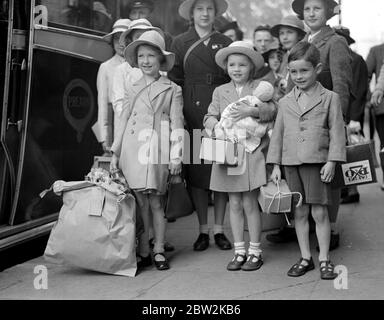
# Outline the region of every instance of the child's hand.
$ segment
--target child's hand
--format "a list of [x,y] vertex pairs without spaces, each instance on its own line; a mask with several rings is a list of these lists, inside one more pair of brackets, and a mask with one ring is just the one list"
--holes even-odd
[[220,140],[225,140],[225,135],[223,127],[219,124],[219,123],[215,125],[212,135],[213,138]]
[[119,157],[114,153],[113,152],[110,164],[110,172],[113,173],[119,170],[118,167]]
[[173,176],[180,175],[180,174],[182,170],[182,166],[180,162],[179,164],[173,163],[171,161],[170,166],[170,174]]
[[279,182],[280,184],[281,178],[281,170],[279,165],[274,165],[274,166],[271,176],[272,181],[277,185]]
[[322,182],[326,183],[330,183],[333,179],[335,174],[336,163],[334,162],[327,162],[321,169],[320,173]]
[[384,92],[380,90],[375,90],[372,95],[371,100],[371,104],[377,107],[382,102],[384,94]]
[[252,109],[255,107],[250,106],[250,105],[243,101],[239,102],[231,108],[231,111],[230,115],[234,122],[236,122],[242,119],[252,115]]

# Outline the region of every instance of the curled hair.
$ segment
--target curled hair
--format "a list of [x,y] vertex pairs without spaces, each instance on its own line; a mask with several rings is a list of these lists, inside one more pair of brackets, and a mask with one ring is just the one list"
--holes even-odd
[[310,43],[305,41],[302,41],[298,43],[291,49],[289,56],[288,54],[288,63],[299,60],[304,60],[310,62],[315,68],[320,62],[320,52],[314,45]]

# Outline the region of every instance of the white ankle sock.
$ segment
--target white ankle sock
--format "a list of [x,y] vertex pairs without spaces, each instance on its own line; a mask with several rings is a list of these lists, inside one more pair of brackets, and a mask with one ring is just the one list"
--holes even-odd
[[220,225],[214,224],[213,231],[214,231],[214,235],[221,233],[224,233],[224,229],[223,225]]
[[250,255],[252,254],[256,256],[260,256],[262,252],[262,250],[260,248],[261,243],[253,243],[251,241],[248,249],[248,254]]
[[245,246],[245,242],[236,242],[238,243],[234,243],[235,250],[235,254],[245,255],[246,253]]

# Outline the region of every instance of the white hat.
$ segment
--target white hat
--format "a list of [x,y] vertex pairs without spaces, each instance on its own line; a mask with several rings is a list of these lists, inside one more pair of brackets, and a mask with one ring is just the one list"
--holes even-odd
[[160,70],[163,71],[170,71],[173,67],[175,60],[175,54],[167,51],[165,51],[165,41],[163,37],[160,33],[155,30],[151,30],[145,32],[136,40],[127,46],[124,52],[124,57],[132,67],[138,67],[137,62],[137,48],[141,45],[145,44],[156,47],[161,51],[164,56],[166,61],[161,65]]
[[[186,0],[180,4],[178,11],[180,16],[185,19],[187,20],[191,20],[191,10],[197,0]],[[212,0],[214,1],[216,10],[215,15],[216,17],[220,16],[225,13],[228,7],[228,3],[224,0]]]
[[144,30],[148,31],[150,30],[154,30],[158,32],[164,37],[164,34],[162,30],[158,28],[153,26],[147,19],[143,18],[132,21],[128,29],[125,30],[120,37],[120,45],[125,46],[126,44],[126,38],[132,31],[137,30]]
[[131,20],[129,19],[118,19],[114,24],[112,28],[112,32],[104,36],[103,39],[108,42],[110,42],[112,38],[113,35],[120,32],[122,33],[128,29],[131,23]]
[[247,56],[253,63],[255,67],[256,71],[264,66],[264,60],[262,55],[254,49],[252,44],[245,41],[234,41],[229,46],[219,50],[215,56],[215,60],[218,66],[219,66],[226,71],[226,64],[225,62],[229,55],[234,54],[242,54]]

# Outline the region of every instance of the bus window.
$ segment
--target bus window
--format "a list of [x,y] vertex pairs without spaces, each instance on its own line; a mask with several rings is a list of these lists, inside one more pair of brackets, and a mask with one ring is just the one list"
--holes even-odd
[[[68,29],[77,31],[81,31],[79,28],[91,30],[103,33],[108,33],[111,29],[116,16],[117,1],[113,1],[101,0],[97,1],[93,0],[38,0],[37,4],[45,6],[48,12],[48,24],[55,26],[58,24],[60,28]],[[89,33],[89,31],[82,31],[83,32]]]

